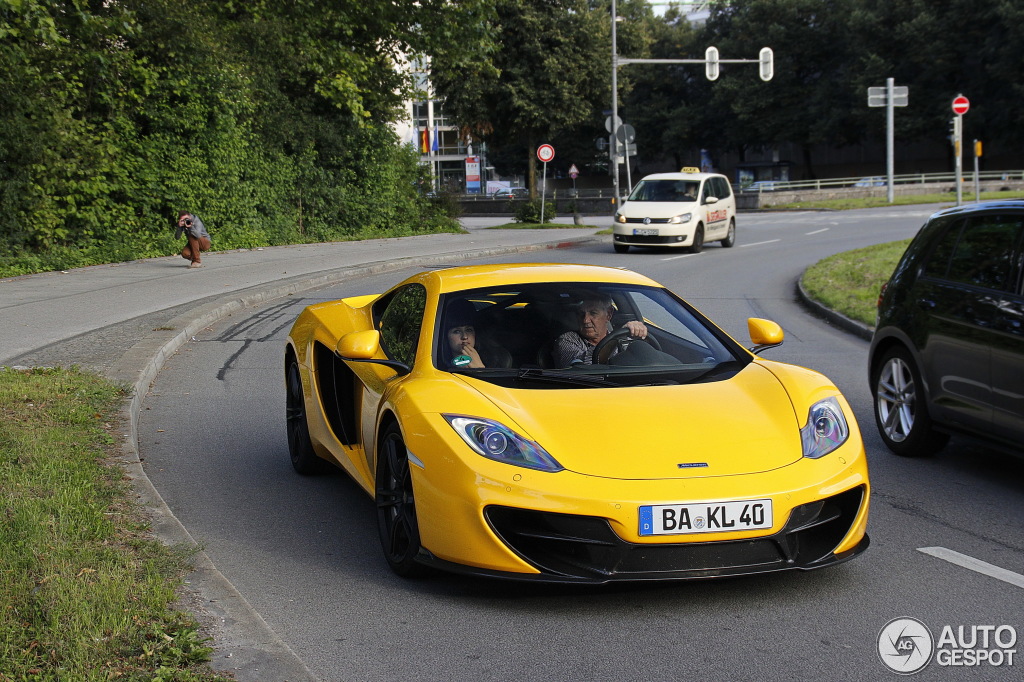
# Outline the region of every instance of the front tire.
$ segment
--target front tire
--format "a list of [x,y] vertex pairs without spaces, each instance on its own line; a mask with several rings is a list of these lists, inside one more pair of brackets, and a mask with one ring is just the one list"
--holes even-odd
[[886,351],[881,358],[874,373],[872,384],[875,396],[874,407],[876,426],[887,447],[898,456],[913,457],[932,455],[942,449],[948,441],[949,435],[934,430],[932,419],[928,413],[921,375],[908,351],[901,346],[894,346]]
[[301,375],[297,361],[290,357],[286,366],[286,423],[289,452],[292,465],[296,472],[303,475],[311,475],[321,473],[327,468],[326,462],[316,455],[311,442],[306,415]]
[[702,252],[704,244],[704,228],[702,224],[699,224],[696,229],[691,247],[690,248],[690,252],[696,254]]
[[720,241],[722,247],[727,248],[732,248],[735,244],[735,219],[730,219],[729,227],[728,232],[726,237]]
[[421,547],[408,454],[399,425],[393,422],[389,425],[380,438],[377,454],[376,487],[376,498],[379,537],[386,560],[394,573],[405,578],[417,577],[425,573],[425,567],[415,561]]
[[629,250],[629,245],[624,244],[614,243],[613,246],[615,253],[627,253]]

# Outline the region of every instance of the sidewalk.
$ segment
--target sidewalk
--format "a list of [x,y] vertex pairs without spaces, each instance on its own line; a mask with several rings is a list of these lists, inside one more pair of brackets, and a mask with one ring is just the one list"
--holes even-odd
[[[153,332],[163,331],[166,338],[181,330],[179,315],[193,310],[194,316],[207,318],[210,304],[235,302],[239,307],[361,275],[416,265],[443,265],[463,260],[468,256],[487,256],[555,247],[576,240],[591,238],[595,231],[567,228],[540,230],[487,230],[469,224],[470,234],[438,234],[401,238],[276,247],[207,253],[200,269],[189,269],[184,259],[174,256],[40,274],[0,280],[0,310],[6,323],[0,325],[0,366],[78,365],[108,375],[117,368],[119,357]],[[114,380],[128,379],[115,370]]]

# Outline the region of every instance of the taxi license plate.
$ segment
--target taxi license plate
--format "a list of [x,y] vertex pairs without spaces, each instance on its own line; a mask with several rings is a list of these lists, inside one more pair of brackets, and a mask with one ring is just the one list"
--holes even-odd
[[640,525],[639,534],[643,536],[740,531],[771,528],[773,524],[772,505],[771,499],[738,501],[720,501],[658,505],[646,505],[639,508]]
[[659,234],[658,229],[650,228],[634,228],[633,233],[636,236],[656,236]]

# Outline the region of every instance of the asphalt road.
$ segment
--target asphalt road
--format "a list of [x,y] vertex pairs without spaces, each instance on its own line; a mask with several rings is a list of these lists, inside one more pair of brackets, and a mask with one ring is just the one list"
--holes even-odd
[[[304,305],[345,296],[383,291],[407,273],[371,274],[324,288],[266,301],[202,328],[166,362],[144,400],[137,429],[144,470],[176,517],[205,548],[207,556],[316,680],[818,680],[895,679],[878,658],[879,631],[894,617],[916,617],[931,627],[1009,624],[1024,635],[1024,584],[1016,585],[919,550],[938,546],[1021,575],[1024,571],[1024,464],[957,438],[936,459],[906,460],[888,454],[874,431],[865,366],[867,342],[810,314],[795,297],[795,281],[805,267],[832,253],[913,235],[931,209],[896,208],[838,213],[741,214],[735,249],[710,245],[699,255],[647,251],[613,254],[609,239],[575,248],[466,259],[470,263],[556,261],[622,265],[653,277],[689,300],[739,340],[746,341],[746,317],[769,317],[785,327],[786,343],[765,356],[811,367],[829,375],[849,398],[865,436],[874,488],[867,553],[845,564],[818,572],[658,585],[620,585],[599,589],[529,586],[440,575],[418,582],[392,576],[379,552],[372,501],[343,474],[304,479],[291,471],[285,438],[282,347],[289,326]],[[915,677],[922,680],[1019,680],[1021,661],[1016,666],[941,667],[934,663]],[[220,647],[216,663],[246,679],[270,679],[252,664],[234,666],[229,645]]]

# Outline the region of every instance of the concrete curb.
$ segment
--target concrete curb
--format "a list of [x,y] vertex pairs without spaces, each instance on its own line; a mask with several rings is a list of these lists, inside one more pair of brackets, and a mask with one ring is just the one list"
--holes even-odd
[[144,471],[138,448],[138,420],[144,398],[166,360],[204,328],[234,313],[255,305],[296,293],[321,288],[362,276],[379,274],[417,266],[441,266],[481,257],[576,247],[589,243],[609,241],[607,237],[589,235],[578,239],[521,246],[497,247],[439,255],[380,261],[281,280],[234,293],[173,318],[162,333],[155,331],[128,349],[108,371],[108,379],[132,388],[132,396],[121,412],[129,429],[122,448],[122,464],[132,480],[135,492],[151,514],[154,534],[165,543],[195,548],[194,570],[188,580],[189,588],[200,600],[207,614],[218,622],[212,666],[217,670],[229,671],[241,680],[277,682],[313,682],[319,680],[223,575],[169,508]]
[[797,295],[801,302],[813,313],[834,325],[869,342],[873,336],[874,328],[852,319],[823,305],[809,296],[803,285],[803,274],[796,282]]

